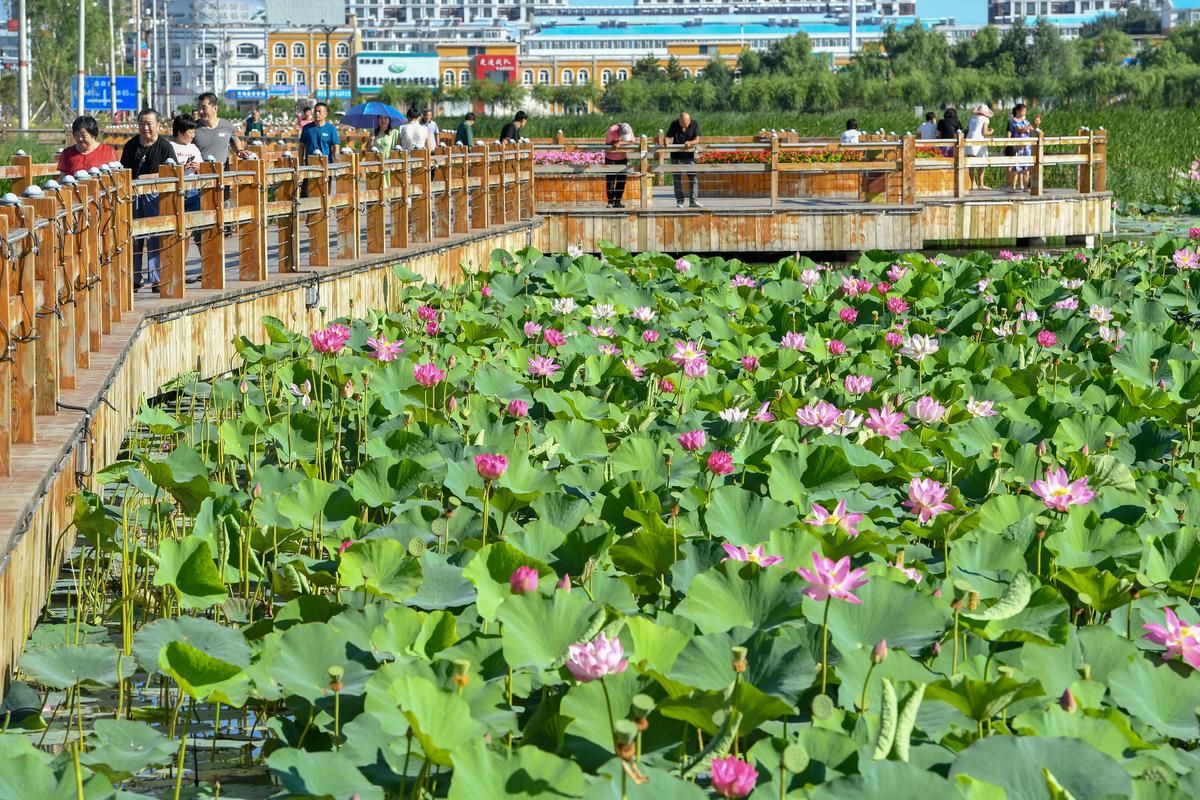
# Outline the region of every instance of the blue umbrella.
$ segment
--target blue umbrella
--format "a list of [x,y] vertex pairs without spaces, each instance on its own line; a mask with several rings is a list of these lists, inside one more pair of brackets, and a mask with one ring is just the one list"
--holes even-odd
[[358,128],[371,129],[376,126],[378,118],[382,116],[390,117],[394,122],[406,123],[407,119],[405,115],[393,107],[384,103],[371,101],[350,108],[341,119],[340,124],[346,125]]

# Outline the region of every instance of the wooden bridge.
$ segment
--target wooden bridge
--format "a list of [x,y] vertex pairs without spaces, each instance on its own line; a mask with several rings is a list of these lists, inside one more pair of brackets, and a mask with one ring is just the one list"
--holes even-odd
[[[677,209],[664,182],[681,169],[667,160],[672,148],[644,140],[630,149],[627,165],[571,164],[553,153],[598,153],[597,143],[557,141],[503,146],[451,147],[383,160],[377,152],[344,152],[332,165],[317,157],[302,165],[282,144],[251,146],[253,157],[203,166],[194,176],[169,165],[157,177],[132,180],[129,171],[111,168],[59,186],[56,168],[19,155],[0,174],[14,192],[0,206],[0,495],[0,674],[10,670],[75,539],[71,524],[74,490],[92,484],[94,470],[116,459],[139,406],[183,372],[212,376],[232,368],[235,337],[262,338],[261,317],[272,315],[300,330],[371,308],[395,310],[403,301],[403,282],[393,271],[397,264],[442,284],[486,264],[492,251],[535,245],[546,251],[595,247],[605,239],[627,248],[675,252],[852,251],[880,247],[913,250],[934,239],[1008,241],[1057,236],[1086,239],[1109,228],[1110,199],[1105,191],[1105,137],[1087,131],[1078,136],[1036,140],[1032,158],[1034,191],[1028,196],[967,192],[963,142],[933,143],[951,150],[923,156],[911,138],[865,142],[856,148],[781,136],[709,142],[697,166],[704,209]],[[133,243],[156,238],[162,258],[159,292],[133,291]],[[605,178],[624,174],[623,209],[605,208]],[[160,197],[159,215],[135,219],[133,198],[153,194]],[[201,210],[186,211],[184,196],[198,189]],[[1006,168],[1015,159],[995,155],[985,165]]]

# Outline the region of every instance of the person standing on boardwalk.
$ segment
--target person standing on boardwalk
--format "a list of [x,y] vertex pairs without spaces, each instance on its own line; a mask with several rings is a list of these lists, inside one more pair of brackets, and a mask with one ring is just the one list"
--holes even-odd
[[471,148],[474,144],[474,136],[473,127],[475,119],[475,112],[468,112],[457,128],[455,134],[455,144]]
[[[158,177],[159,168],[174,158],[174,151],[169,142],[160,136],[160,117],[158,112],[151,108],[146,108],[138,113],[138,134],[128,140],[123,147],[120,160],[123,167],[130,170],[134,179],[146,176]],[[154,291],[158,291],[160,278],[160,256],[159,237],[154,236],[134,241],[134,290],[139,289],[148,279]],[[135,219],[159,216],[159,194],[155,193],[135,195],[133,199],[133,213]],[[146,257],[146,270],[142,269],[143,253]]]
[[438,137],[440,133],[440,129],[433,117],[433,110],[427,107],[422,113],[420,123],[425,129],[427,134],[426,145],[429,150],[436,150],[438,146]]
[[[627,154],[620,146],[631,144],[634,140],[633,128],[627,123],[619,123],[610,126],[605,135],[605,143],[610,147],[604,154],[605,165],[618,165],[623,168],[627,166]],[[607,205],[614,208],[624,208],[622,200],[626,186],[627,174],[622,172],[607,173],[605,177]]]
[[938,126],[935,112],[930,111],[925,114],[925,122],[918,127],[917,134],[918,140],[932,140],[938,138]]
[[[693,120],[688,112],[684,111],[670,125],[666,135],[669,143],[683,148],[671,150],[670,159],[674,165],[695,164],[695,149],[699,142],[700,130],[697,122]],[[678,208],[684,207],[685,195],[683,186],[685,176],[688,180],[688,188],[687,197],[692,208],[702,207],[698,200],[698,177],[695,172],[685,169],[673,173],[674,194]]]
[[265,135],[264,125],[261,119],[259,110],[255,108],[250,113],[246,119],[244,125],[244,130],[245,136],[249,139],[256,134],[261,138]]
[[528,121],[528,116],[526,112],[522,111],[518,111],[514,116],[513,120],[507,123],[502,129],[499,139],[502,143],[507,142],[519,142],[521,139],[520,131]]
[[241,155],[245,153],[237,136],[234,125],[230,120],[220,118],[217,96],[211,92],[204,92],[197,97],[197,108],[199,112],[194,143],[201,153],[204,161],[211,159],[218,163],[227,163],[231,152]]
[[[966,140],[971,141],[985,141],[992,136],[990,121],[993,116],[992,110],[986,104],[979,104],[974,110],[968,125]],[[984,182],[985,167],[974,167],[969,170],[971,179],[971,188],[983,190],[990,188]],[[986,144],[967,145],[966,154],[968,158],[986,158],[989,153]]]
[[[944,140],[953,140],[957,139],[958,133],[963,131],[963,127],[959,119],[955,108],[952,107],[945,109],[943,119],[937,124],[937,138]],[[946,157],[953,157],[954,153],[954,146],[947,146],[942,148],[942,155]]]
[[[314,120],[301,131],[299,143],[299,156],[301,164],[305,164],[310,155],[323,155],[330,165],[335,161],[340,140],[335,126],[327,121],[329,107],[323,102],[317,102],[313,108]],[[305,181],[301,197],[307,197],[308,181]]]
[[840,144],[858,144],[862,133],[859,128],[859,124],[856,119],[852,118],[847,121],[845,129],[841,135],[840,140]]
[[[1023,103],[1019,103],[1013,107],[1012,116],[1008,125],[1008,138],[1031,138],[1040,127],[1041,119],[1040,115],[1035,117],[1032,123],[1026,118],[1027,106]],[[1010,167],[1006,181],[1008,188],[1019,191],[1029,190],[1029,181],[1030,163],[1019,163]],[[1032,155],[1032,148],[1028,145],[1005,147],[1006,155],[1013,155],[1021,157],[1028,157]]]
[[[399,142],[400,128],[393,125],[394,119],[385,115],[379,115],[376,119],[376,124],[373,132],[372,145],[379,151],[381,159],[385,161],[391,158],[391,154],[398,146]],[[383,187],[390,187],[391,172],[385,168],[382,177]]]
[[[196,175],[203,160],[201,152],[194,142],[198,124],[189,117],[180,115],[173,120],[171,145],[176,163],[184,167],[185,175]],[[200,211],[200,190],[194,186],[184,192],[184,212]],[[200,282],[202,275],[199,268],[187,275],[186,279],[187,283]],[[202,247],[202,231],[194,231],[193,236],[198,248]]]
[[400,148],[410,152],[422,150],[427,148],[427,130],[421,123],[415,109],[409,109],[407,116],[408,120],[405,125],[401,127],[399,135]]
[[63,175],[72,175],[81,169],[88,170],[117,160],[117,154],[111,146],[99,142],[99,130],[97,121],[92,116],[78,116],[72,124],[72,134],[75,144],[66,148],[58,156],[58,172]]

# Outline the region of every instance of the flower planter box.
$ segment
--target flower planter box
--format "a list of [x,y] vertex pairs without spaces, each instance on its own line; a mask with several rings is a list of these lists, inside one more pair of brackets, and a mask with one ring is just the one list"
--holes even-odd
[[[806,197],[856,199],[860,196],[861,178],[858,173],[810,173],[782,172],[779,176],[778,192],[781,198]],[[747,173],[701,174],[700,196],[710,198],[766,198],[770,196],[770,173]]]
[[935,197],[945,197],[954,195],[955,175],[953,168],[946,167],[928,170],[917,170],[916,175],[916,184],[915,191],[918,196]]
[[[601,174],[564,175],[535,176],[534,189],[534,200],[536,205],[586,205],[605,204],[607,200],[605,181],[605,176]],[[629,176],[622,199],[627,204],[637,196],[637,184],[634,176]]]

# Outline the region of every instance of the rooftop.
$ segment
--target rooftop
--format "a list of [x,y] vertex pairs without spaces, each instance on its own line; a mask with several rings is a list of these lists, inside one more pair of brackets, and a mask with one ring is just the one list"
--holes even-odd
[[[544,26],[526,38],[624,38],[628,37],[693,38],[700,36],[717,38],[728,37],[733,38],[746,36],[781,35],[798,32],[812,35],[849,34],[849,26],[826,22],[801,22],[796,25],[770,25],[763,23],[760,16],[756,22],[735,23],[702,21],[698,24],[666,23],[656,24],[634,23],[623,25],[604,26],[595,24],[555,24]],[[878,25],[860,25],[856,28],[859,34],[882,34],[883,28]]]

